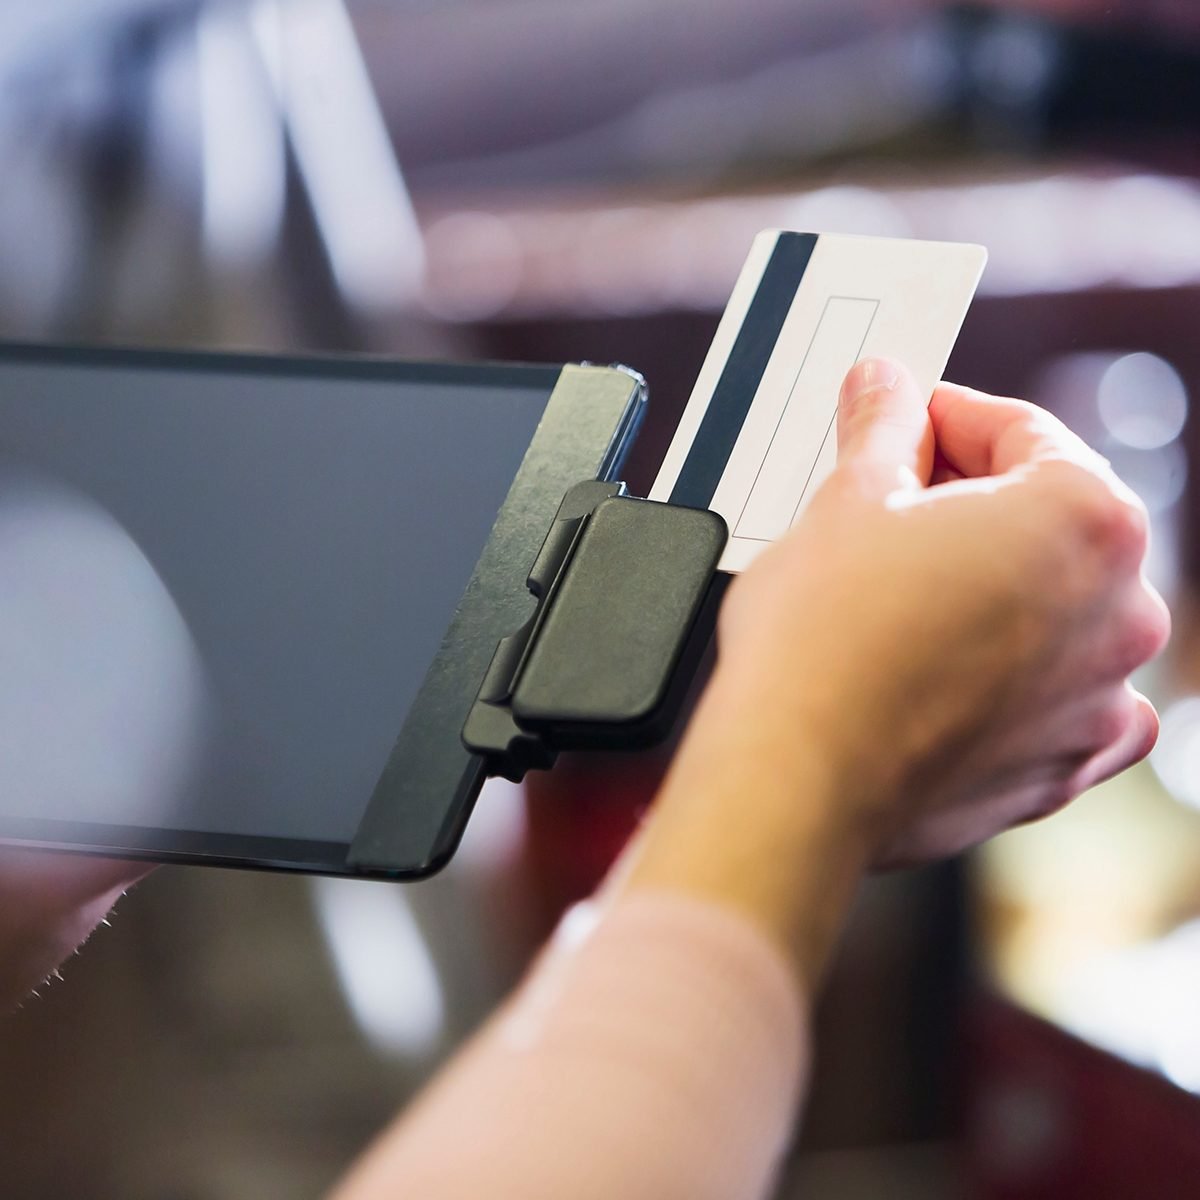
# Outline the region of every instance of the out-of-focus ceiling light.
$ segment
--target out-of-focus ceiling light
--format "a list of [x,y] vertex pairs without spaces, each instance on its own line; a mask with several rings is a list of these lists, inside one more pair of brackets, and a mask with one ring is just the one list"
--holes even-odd
[[1062,1019],[1068,1028],[1096,1044],[1136,1064],[1157,1069],[1178,1086],[1200,1094],[1200,1023],[1196,1019],[1196,998],[1200,985],[1200,921],[1181,926],[1156,942],[1124,948],[1101,959],[1079,974],[1065,999]]
[[1154,354],[1140,352],[1123,356],[1114,361],[1103,374],[1098,387],[1097,406],[1107,432],[1118,441],[1137,450],[1154,450],[1174,442],[1182,431],[1188,412],[1188,396],[1183,380],[1171,364]]
[[205,248],[219,262],[235,266],[254,267],[273,251],[282,226],[285,186],[285,158],[283,126],[262,61],[256,53],[247,11],[230,5],[216,4],[204,7],[198,16],[197,32],[203,167],[202,223]]
[[1200,697],[1187,697],[1172,704],[1162,713],[1160,736],[1149,760],[1164,786],[1177,800],[1200,810]]
[[349,18],[341,0],[255,0],[250,13],[256,39],[289,131],[301,177],[311,199],[315,219],[339,288],[352,305],[367,312],[379,313],[408,306],[416,296],[426,267],[422,235]]
[[343,996],[365,1039],[380,1052],[418,1058],[430,1055],[436,1049],[445,1027],[445,999],[437,969],[403,888],[392,883],[318,877],[309,881],[313,903]]
[[1187,454],[1177,440],[1150,450],[1135,450],[1120,446],[1106,447],[1105,452],[1118,476],[1137,494],[1151,514],[1160,514],[1170,509],[1181,499],[1188,476]]

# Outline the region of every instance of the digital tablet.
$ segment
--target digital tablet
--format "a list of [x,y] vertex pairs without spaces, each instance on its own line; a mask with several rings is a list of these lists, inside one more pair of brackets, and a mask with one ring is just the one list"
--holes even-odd
[[352,358],[309,359],[0,345],[0,841],[137,857],[411,878],[436,870],[454,851],[484,776],[484,762],[463,747],[461,729],[499,640],[521,624],[533,607],[524,582],[565,491],[580,480],[615,478],[645,402],[641,379],[620,367],[415,364]]

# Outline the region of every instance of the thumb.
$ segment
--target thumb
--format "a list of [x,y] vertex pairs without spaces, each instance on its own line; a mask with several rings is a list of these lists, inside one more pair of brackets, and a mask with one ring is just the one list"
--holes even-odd
[[934,433],[928,414],[928,398],[921,394],[910,372],[901,364],[888,359],[875,358],[859,362],[846,377],[841,390],[838,411],[838,464],[853,465],[856,475],[884,494],[897,490],[917,490],[929,484],[934,454]]

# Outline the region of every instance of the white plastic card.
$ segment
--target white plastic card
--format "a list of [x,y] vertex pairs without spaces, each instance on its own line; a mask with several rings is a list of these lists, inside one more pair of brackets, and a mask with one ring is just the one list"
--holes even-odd
[[865,357],[887,356],[907,363],[924,394],[931,395],[942,375],[985,264],[987,251],[979,245],[767,230],[755,239],[649,497],[719,512],[730,526],[730,539],[721,562],[723,571],[740,571],[795,522],[836,462],[836,410],[841,382],[851,366]]

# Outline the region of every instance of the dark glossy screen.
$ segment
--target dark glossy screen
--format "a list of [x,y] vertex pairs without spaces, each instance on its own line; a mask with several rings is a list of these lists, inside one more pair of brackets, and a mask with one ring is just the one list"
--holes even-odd
[[554,374],[530,371],[527,383],[484,387],[436,370],[414,379],[109,365],[65,365],[0,359],[0,832],[4,816],[349,842],[545,406]]

